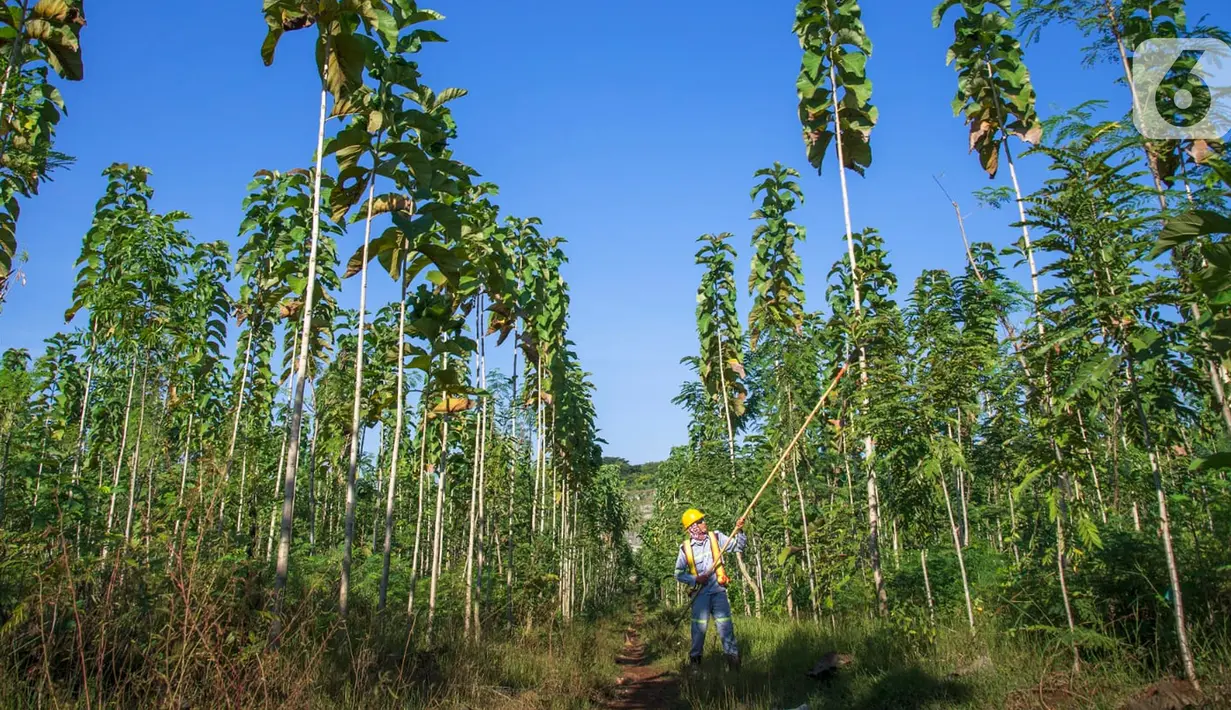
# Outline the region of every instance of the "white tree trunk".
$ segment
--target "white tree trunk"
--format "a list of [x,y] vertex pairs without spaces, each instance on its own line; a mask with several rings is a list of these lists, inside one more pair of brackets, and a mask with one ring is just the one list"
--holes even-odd
[[362,257],[354,388],[353,392],[349,459],[346,482],[344,547],[341,568],[341,579],[339,593],[339,614],[345,619],[349,606],[350,582],[355,526],[355,509],[357,498],[356,478],[359,458],[362,395],[366,322],[366,308],[368,277],[369,251],[374,204],[375,172],[374,167],[367,203]]
[[423,520],[426,470],[427,419],[429,396],[430,372],[424,387],[421,399],[421,406],[422,412],[420,426],[420,453],[418,471],[417,511],[416,515],[415,536],[412,555],[411,581],[409,590],[407,611],[408,615],[413,613],[414,604],[420,569],[422,524]]
[[124,541],[126,546],[131,540],[135,504],[137,496],[137,485],[139,470],[141,447],[146,416],[145,405],[146,401],[147,379],[143,367],[142,387],[140,404],[138,410],[138,427],[133,454],[131,458],[130,481],[128,492],[127,508],[124,535]]
[[[130,384],[125,408],[124,423],[122,427],[118,458],[112,480],[109,507],[105,532],[109,534],[113,526],[116,501],[121,473],[125,456],[132,401],[135,385],[137,371],[135,365],[135,356],[134,354],[133,367],[130,377]],[[104,559],[107,555],[107,548],[104,542],[102,553]],[[144,388],[144,373],[143,375],[143,390]]]
[[[875,445],[871,435],[864,435],[864,464],[867,480],[868,518],[869,533],[868,548],[879,612],[883,616],[888,614],[888,602],[881,569],[879,550],[879,518],[877,478],[873,463],[875,456]],[[854,305],[857,319],[862,319],[862,306],[859,285],[859,279],[853,240],[853,233],[842,137],[840,102],[836,101],[838,86],[836,68],[831,62],[830,75],[834,98],[835,140],[840,181]],[[868,375],[866,349],[859,343],[858,348],[860,368],[860,385],[864,392],[863,405],[866,411],[868,404]]]
[[241,372],[241,378],[233,420],[224,473],[224,479],[228,476],[232,469],[242,410],[245,398],[253,341],[257,325],[252,323],[249,330],[249,336],[245,351],[245,356]]
[[241,463],[241,480],[237,505],[238,511],[235,531],[237,535],[241,533],[242,529],[243,515],[245,507],[244,501],[246,482],[246,467],[248,458],[246,452]]
[[926,548],[920,548],[920,554],[921,564],[930,619],[933,621],[935,620],[935,613],[934,604],[927,564],[927,552]]
[[[316,280],[317,256],[320,233],[321,192],[323,172],[324,144],[328,91],[322,88],[321,94],[313,203],[312,228],[307,279],[303,303],[303,318],[296,370],[298,378],[294,388],[285,476],[282,522],[279,541],[273,604],[274,619],[271,630],[271,645],[277,644],[282,631],[281,609],[288,572],[290,550],[293,528],[293,509],[305,390],[306,383]],[[331,52],[327,43],[325,50],[326,58]]]
[[1131,359],[1128,359],[1128,372],[1135,407],[1142,430],[1143,443],[1148,452],[1158,504],[1159,524],[1168,570],[1173,599],[1172,604],[1181,659],[1186,678],[1196,687],[1198,683],[1193,654],[1189,643],[1178,564],[1173,545],[1168,507],[1160,466],[1147,419],[1142,404],[1136,377]]
[[442,426],[441,454],[440,463],[440,475],[438,484],[435,511],[431,574],[429,588],[428,634],[431,638],[436,608],[437,590],[441,567],[444,527],[443,523],[448,451],[448,414],[443,417]]
[[388,479],[385,518],[385,528],[382,572],[379,592],[378,611],[384,611],[386,604],[388,583],[391,560],[394,514],[394,504],[397,474],[400,461],[400,447],[404,422],[405,397],[404,382],[405,360],[404,356],[405,338],[406,285],[403,281],[399,311],[399,327],[398,331],[395,428]]
[[959,565],[964,596],[970,627],[973,631],[975,624],[973,614],[973,607],[970,594],[962,546],[945,477],[942,469],[939,476],[946,505],[952,538]]

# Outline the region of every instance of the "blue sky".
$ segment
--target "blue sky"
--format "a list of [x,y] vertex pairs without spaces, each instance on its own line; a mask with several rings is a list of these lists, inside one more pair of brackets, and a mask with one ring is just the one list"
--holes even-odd
[[[838,174],[819,177],[807,167],[794,105],[799,49],[791,30],[794,3],[727,0],[607,3],[440,0],[427,4],[448,17],[435,28],[451,41],[420,54],[425,84],[468,88],[471,96],[452,104],[461,130],[456,155],[501,186],[503,214],[542,217],[545,234],[568,238],[573,340],[597,387],[596,404],[608,453],[637,461],[660,459],[686,439],[687,417],[670,402],[689,373],[678,361],[695,350],[696,237],[705,232],[735,232],[740,286],[748,276],[752,173],[778,160],[801,170],[807,203],[796,215],[809,234],[801,249],[810,306],[822,309],[826,273],[844,252]],[[40,353],[43,339],[62,328],[80,242],[105,183],[99,173],[114,160],[150,166],[159,210],[182,209],[194,216],[188,227],[197,238],[235,240],[246,185],[257,169],[288,169],[309,163],[314,149],[318,92],[308,33],[289,34],[270,69],[258,57],[265,26],[256,0],[189,3],[160,0],[106,0],[92,3],[84,36],[86,80],[63,88],[70,112],[60,126],[58,148],[78,159],[23,208],[18,239],[29,254],[25,286],[14,287],[0,315],[0,348],[21,347]],[[961,269],[963,254],[952,209],[931,178],[940,174],[951,194],[963,201],[972,238],[1006,246],[1016,238],[1009,213],[977,209],[970,193],[989,184],[966,147],[966,129],[950,110],[956,75],[943,63],[952,29],[931,30],[931,0],[883,0],[865,3],[864,15],[875,49],[869,68],[881,120],[872,137],[875,159],[867,177],[850,180],[854,226],[880,229],[905,293],[922,268]],[[1129,105],[1115,66],[1083,67],[1080,36],[1056,27],[1026,53],[1044,116],[1091,98],[1110,99],[1117,114]],[[1189,1],[1189,15],[1231,28],[1231,8],[1217,0]],[[369,302],[379,306],[397,296],[392,281],[377,273]],[[1044,176],[1037,160],[1021,163],[1023,188],[1031,191]],[[344,284],[343,306],[357,305],[357,279]],[[507,346],[488,357],[507,372],[512,355]],[[356,229],[338,252],[348,256],[362,234]]]

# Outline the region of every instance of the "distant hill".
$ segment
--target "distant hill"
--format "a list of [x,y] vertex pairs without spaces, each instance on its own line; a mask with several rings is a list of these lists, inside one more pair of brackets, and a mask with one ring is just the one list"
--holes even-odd
[[619,457],[603,457],[602,464],[619,466],[619,471],[627,489],[638,489],[653,488],[657,470],[662,462],[650,462],[633,465],[626,459]]
[[632,514],[632,527],[628,535],[628,542],[635,552],[641,545],[640,530],[653,514],[654,506],[656,472],[661,462],[651,462],[633,465],[623,458],[617,457],[604,457],[601,462],[605,466],[617,466],[619,474],[624,483],[625,495]]

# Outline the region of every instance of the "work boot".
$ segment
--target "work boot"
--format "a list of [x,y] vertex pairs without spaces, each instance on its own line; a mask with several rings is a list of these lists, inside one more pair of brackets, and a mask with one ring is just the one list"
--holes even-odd
[[739,672],[741,664],[740,656],[727,653],[726,658],[728,668],[730,671]]
[[699,656],[689,656],[689,662],[688,671],[690,675],[698,675],[701,671],[701,662],[702,658]]

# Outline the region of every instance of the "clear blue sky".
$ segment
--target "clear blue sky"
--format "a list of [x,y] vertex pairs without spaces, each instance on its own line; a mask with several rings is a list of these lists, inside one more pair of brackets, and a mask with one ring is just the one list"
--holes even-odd
[[[811,306],[822,308],[827,269],[844,253],[837,173],[820,177],[807,169],[794,105],[799,49],[791,31],[793,1],[679,0],[608,3],[441,0],[427,5],[448,16],[435,27],[451,41],[421,54],[425,84],[469,88],[471,96],[454,104],[460,130],[457,155],[500,186],[504,214],[543,217],[546,234],[568,238],[573,340],[597,387],[596,403],[608,453],[637,462],[662,458],[686,437],[687,417],[669,402],[689,373],[678,361],[696,349],[694,238],[705,232],[735,232],[741,286],[748,273],[752,172],[777,160],[801,169],[807,204],[796,216],[809,235],[801,249]],[[92,3],[83,39],[87,80],[63,88],[70,112],[60,127],[58,148],[78,160],[23,209],[18,238],[29,256],[26,287],[14,287],[0,317],[0,348],[23,347],[38,355],[44,338],[61,328],[74,277],[73,264],[104,184],[99,172],[114,160],[152,167],[158,210],[184,209],[195,218],[188,226],[198,239],[227,239],[234,249],[246,184],[257,169],[287,169],[308,164],[314,148],[318,84],[311,65],[309,33],[287,35],[272,69],[262,66],[258,53],[265,29],[258,0],[192,3],[161,0],[107,0]],[[866,1],[865,20],[876,48],[869,68],[882,121],[873,134],[875,161],[866,179],[851,178],[854,224],[880,228],[905,291],[923,268],[961,269],[963,255],[951,208],[931,179],[937,173],[970,214],[971,238],[1007,245],[1015,238],[1009,214],[977,210],[969,192],[989,184],[966,147],[966,128],[950,113],[956,75],[943,61],[952,29],[931,30],[931,0]],[[1044,115],[1091,98],[1111,99],[1118,113],[1128,108],[1125,88],[1115,85],[1116,66],[1082,67],[1082,39],[1057,27],[1027,54]],[[1221,0],[1189,1],[1190,15],[1231,28],[1231,9]],[[377,274],[371,303],[381,305],[396,296],[391,281]],[[1022,165],[1023,188],[1031,191],[1043,176],[1038,164]],[[357,280],[344,284],[343,306],[357,305]],[[507,372],[511,353],[506,346],[493,357]],[[348,256],[359,233],[338,250]]]

